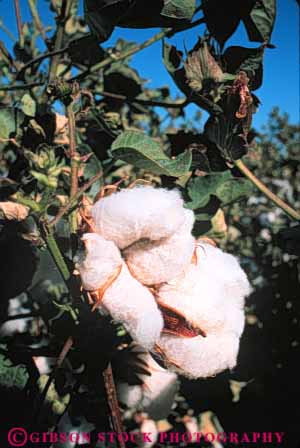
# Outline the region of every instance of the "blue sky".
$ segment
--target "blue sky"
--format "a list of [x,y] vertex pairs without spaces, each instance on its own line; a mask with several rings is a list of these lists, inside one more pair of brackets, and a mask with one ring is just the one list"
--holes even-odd
[[[263,103],[254,117],[254,125],[259,128],[266,122],[269,111],[275,106],[279,106],[281,111],[289,114],[291,122],[300,123],[300,80],[299,76],[300,66],[299,31],[299,8],[295,0],[277,0],[278,12],[272,39],[272,44],[277,45],[275,49],[266,51],[264,66],[264,79],[263,86],[255,92]],[[151,87],[169,85],[174,96],[181,95],[166,71],[161,60],[161,41],[137,54],[133,59],[132,65],[139,70],[140,75],[148,81],[147,86]],[[120,29],[115,30],[109,41],[105,45],[111,46],[119,37],[133,41],[141,42],[150,37],[159,30],[155,29],[137,30]],[[12,33],[17,36],[13,0],[0,0],[0,17]],[[204,25],[186,32],[178,34],[172,39],[172,43],[182,49],[184,45],[189,49],[192,47],[204,30]],[[234,45],[244,45],[252,48],[259,44],[249,43],[242,24],[233,37],[227,42],[227,46]],[[39,11],[45,25],[52,24],[53,17],[49,13],[47,0],[38,0]],[[20,0],[23,21],[31,20],[27,4],[27,0]],[[0,39],[5,41],[6,45],[11,49],[12,43],[0,28]],[[189,106],[189,115],[195,110],[195,106]],[[82,11],[82,0],[80,2]]]

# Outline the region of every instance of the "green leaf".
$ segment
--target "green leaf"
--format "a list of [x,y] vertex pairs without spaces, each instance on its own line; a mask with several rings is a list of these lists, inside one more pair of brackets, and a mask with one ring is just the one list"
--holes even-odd
[[30,117],[35,117],[36,111],[36,103],[34,99],[32,98],[30,94],[26,94],[22,97],[21,102],[20,109],[22,110],[24,114]]
[[192,201],[186,204],[189,209],[198,209],[206,206],[210,200],[211,196],[216,196],[223,205],[227,205],[245,196],[249,195],[252,191],[252,183],[246,179],[240,178],[234,178],[230,171],[225,171],[227,172],[214,173],[199,177],[195,177],[190,180],[188,184],[188,194]]
[[223,183],[216,189],[216,195],[222,203],[223,205],[227,205],[236,201],[244,197],[250,196],[253,190],[253,184],[249,180],[241,178],[233,178]]
[[161,15],[172,18],[178,19],[182,19],[191,20],[194,14],[196,7],[196,0],[164,0],[164,6],[161,12]]
[[20,365],[13,365],[12,361],[2,352],[0,355],[0,386],[10,388],[15,387],[22,390],[25,386],[28,380],[29,376],[27,370],[24,366]]
[[273,30],[276,14],[276,0],[261,0],[260,2],[256,2],[255,5],[248,16],[243,19],[247,32],[250,41],[265,42],[269,42]]
[[24,118],[24,114],[17,109],[13,107],[0,107],[0,151],[8,144],[7,140],[11,138],[16,138],[21,134],[21,130],[20,126],[22,125]]
[[192,160],[192,155],[190,151],[186,151],[174,159],[170,159],[163,151],[160,143],[154,140],[142,132],[134,131],[126,131],[119,136],[114,142],[111,148],[112,155],[116,158],[120,159],[139,168],[147,170],[159,175],[165,175],[175,177],[179,177],[187,173],[190,168]]

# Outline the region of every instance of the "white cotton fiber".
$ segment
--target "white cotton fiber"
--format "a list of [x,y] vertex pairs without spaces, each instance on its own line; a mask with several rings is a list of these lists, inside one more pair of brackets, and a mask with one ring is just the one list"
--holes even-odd
[[111,274],[123,263],[120,252],[113,242],[105,240],[104,238],[95,233],[87,233],[83,235],[82,240],[85,245],[86,254],[84,260],[77,266],[80,273],[83,287],[88,291],[95,291],[105,284]]
[[141,239],[157,240],[173,235],[184,221],[185,218],[182,198],[177,190],[169,190],[147,186],[138,186],[131,189],[124,189],[119,192],[114,193],[97,201],[92,208],[91,213],[95,224],[96,232],[115,243],[122,250],[137,241]]
[[147,370],[151,371],[151,376],[147,375],[139,375],[143,381],[143,386],[130,386],[126,383],[122,383],[118,385],[118,394],[120,401],[130,407],[134,407],[147,413],[151,419],[158,420],[165,418],[169,415],[175,398],[175,394],[178,392],[179,386],[176,374],[163,368],[154,360],[150,354],[147,354],[144,359],[147,364]]
[[90,291],[94,291],[99,289],[106,285],[113,272],[117,272],[117,269],[121,266],[120,273],[107,288],[104,293],[100,306],[108,311],[114,320],[122,322],[134,340],[144,347],[150,349],[158,339],[163,326],[163,319],[153,296],[149,290],[132,277],[126,265],[121,258],[120,253],[115,244],[106,240],[98,234],[85,234],[82,238],[86,245],[86,256],[82,263],[77,266],[79,270],[84,288]]
[[231,333],[224,333],[220,332],[219,334],[208,334],[206,338],[199,336],[192,338],[181,338],[176,336],[166,335],[162,336],[159,342],[159,347],[165,355],[164,360],[167,367],[176,372],[191,379],[203,378],[213,376],[227,368],[232,369],[236,364],[239,346],[239,338]]
[[189,267],[178,277],[160,287],[157,299],[161,303],[169,306],[181,313],[188,321],[206,333],[206,337],[200,336],[191,339],[175,336],[163,335],[157,345],[165,352],[166,364],[176,371],[190,378],[207,377],[215,374],[227,368],[231,368],[235,366],[238,352],[239,342],[244,326],[244,298],[251,291],[246,275],[235,258],[208,244],[202,243],[196,250],[196,264],[191,263]]
[[113,319],[117,321],[122,322],[134,340],[147,349],[151,349],[159,337],[163,327],[163,319],[153,296],[148,289],[132,277],[125,263],[124,262],[121,272],[119,276],[106,291],[103,297],[102,304],[109,312]]
[[185,217],[184,221],[175,233],[170,237],[155,241],[142,240],[135,243],[122,253],[130,270],[134,277],[138,279],[141,283],[148,285],[153,285],[168,281],[177,276],[191,261],[195,247],[195,240],[191,233],[194,222],[194,213],[187,209],[183,211]]
[[158,291],[158,300],[163,303],[179,310],[194,326],[199,327],[206,332],[217,332],[222,330],[229,329],[239,335],[241,334],[244,324],[244,314],[243,310],[245,297],[250,291],[250,287],[246,275],[239,265],[235,258],[208,244],[202,244],[196,250],[196,256],[197,260],[196,264],[191,263],[187,269],[180,275],[166,284],[162,285]]

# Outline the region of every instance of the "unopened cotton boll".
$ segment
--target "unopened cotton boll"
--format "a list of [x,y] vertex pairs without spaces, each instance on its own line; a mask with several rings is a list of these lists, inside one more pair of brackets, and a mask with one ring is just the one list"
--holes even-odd
[[[117,248],[114,243],[106,240],[102,236],[95,234],[85,234],[82,238],[86,246],[86,257],[78,266],[84,288],[90,291],[94,291],[106,287],[99,307],[108,311],[114,320],[123,323],[126,328],[134,340],[147,349],[151,349],[159,337],[163,326],[163,319],[153,296],[149,290],[132,277]],[[110,283],[111,276],[115,273],[117,273],[116,277]]]
[[147,186],[138,186],[131,189],[124,189],[101,199],[94,204],[91,210],[91,214],[94,221],[96,232],[103,236],[108,240],[113,241],[121,250],[141,239],[157,240],[168,237],[175,233],[185,219],[183,204],[179,191],[175,190],[169,190]]
[[135,243],[122,253],[131,272],[141,283],[148,285],[153,285],[169,281],[178,275],[191,261],[195,247],[195,240],[191,233],[194,222],[194,213],[190,210],[183,210],[184,216],[184,221],[175,233],[170,237],[155,241],[142,240]]

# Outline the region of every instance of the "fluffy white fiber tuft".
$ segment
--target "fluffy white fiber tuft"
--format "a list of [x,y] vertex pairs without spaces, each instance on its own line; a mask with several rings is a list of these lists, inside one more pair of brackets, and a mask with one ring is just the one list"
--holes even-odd
[[201,336],[193,338],[181,338],[174,336],[166,335],[162,336],[159,342],[159,346],[164,352],[166,356],[165,361],[166,366],[171,370],[191,379],[203,378],[213,376],[224,370],[233,368],[236,364],[239,346],[239,339],[231,333],[224,333],[220,332],[220,334],[209,334],[205,339]]
[[182,199],[178,190],[169,190],[147,186],[139,186],[132,189],[125,189],[115,193],[96,202],[92,208],[91,212],[95,225],[97,233],[112,241],[122,250],[137,241],[141,239],[158,240],[172,235],[178,229],[185,219]]
[[235,367],[240,337],[244,328],[244,300],[250,291],[250,285],[244,272],[235,258],[208,244],[200,243],[196,250],[197,264],[192,264],[179,276],[171,282],[161,286],[158,293],[160,302],[170,306],[182,313],[193,325],[201,329],[207,334],[206,338],[201,336],[190,339],[164,335],[159,341],[159,345],[166,355],[166,359],[173,360],[173,369],[190,378],[205,377],[213,375],[227,368]]
[[103,237],[95,233],[87,233],[83,235],[82,240],[85,245],[86,255],[83,261],[77,266],[80,273],[83,287],[88,291],[94,291],[102,287],[109,277],[123,262],[120,252],[113,242],[105,240]]
[[151,349],[159,337],[163,326],[163,319],[153,296],[148,289],[132,277],[115,244],[106,240],[102,237],[96,234],[85,234],[83,238],[86,244],[86,256],[82,263],[78,266],[84,288],[88,290],[96,290],[100,288],[106,283],[113,271],[121,265],[122,267],[120,274],[106,290],[103,297],[101,304],[110,314],[115,321],[122,322],[134,340],[147,349]]
[[127,267],[124,262],[120,275],[107,290],[104,295],[102,303],[116,321],[122,322],[134,340],[147,349],[151,349],[159,337],[163,327],[163,319],[153,296],[148,289],[132,277]]
[[143,386],[131,386],[125,383],[118,384],[118,391],[119,399],[130,408],[131,406],[147,412],[148,416],[156,421],[168,417],[175,399],[175,395],[178,391],[179,387],[176,374],[163,368],[154,360],[150,354],[146,354],[144,361],[147,365],[147,370],[149,370],[152,375],[139,375],[143,381]]
[[148,285],[159,284],[170,280],[175,277],[190,263],[195,247],[195,240],[191,233],[194,222],[194,213],[187,209],[183,211],[185,220],[178,229],[172,236],[156,241],[143,240],[135,243],[122,253],[130,270],[134,276],[142,283]]

